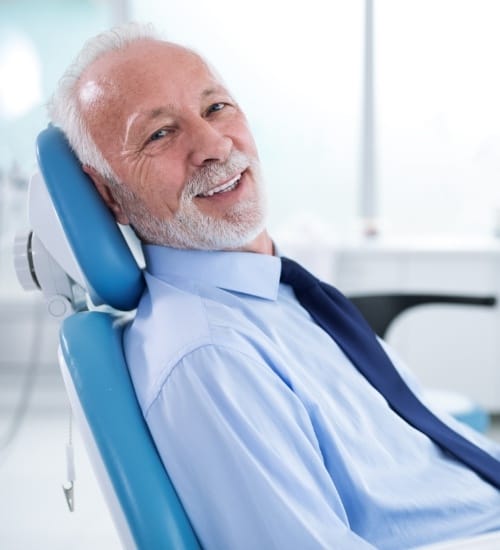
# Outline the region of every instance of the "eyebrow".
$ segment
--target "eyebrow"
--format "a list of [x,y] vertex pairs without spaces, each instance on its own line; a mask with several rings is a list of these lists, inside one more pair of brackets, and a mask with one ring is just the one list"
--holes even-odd
[[[175,108],[170,104],[170,105],[158,107],[148,110],[143,111],[139,113],[139,117],[144,118],[148,121],[152,121],[162,116],[167,115],[171,115]],[[203,90],[200,95],[201,98],[204,99],[218,93],[227,93],[223,86],[218,85]]]
[[211,87],[204,90],[201,95],[202,98],[205,98],[211,95],[213,95],[217,93],[227,93],[227,92],[224,87],[220,85],[216,85],[216,86]]
[[[152,108],[148,110],[144,110],[138,113],[134,120],[127,124],[125,142],[128,141],[130,133],[134,131],[134,127],[138,119],[148,123],[165,116],[172,117],[175,111],[173,104],[167,104],[169,105]],[[205,99],[218,93],[222,93],[229,94],[223,85],[217,84],[218,85],[211,86],[203,90],[200,95],[200,99]]]
[[145,118],[147,121],[154,120],[164,115],[171,115],[173,110],[173,106],[164,106],[160,107],[154,108],[153,109],[140,112],[138,118]]

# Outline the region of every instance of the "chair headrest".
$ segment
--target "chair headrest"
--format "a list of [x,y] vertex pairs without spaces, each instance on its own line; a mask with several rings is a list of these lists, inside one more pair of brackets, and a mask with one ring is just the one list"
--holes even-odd
[[144,286],[144,281],[142,272],[113,216],[100,197],[91,180],[85,173],[61,130],[50,126],[39,134],[37,141],[37,151],[38,163],[52,201],[73,253],[86,280],[93,298],[116,309],[126,311],[134,309],[137,305]]

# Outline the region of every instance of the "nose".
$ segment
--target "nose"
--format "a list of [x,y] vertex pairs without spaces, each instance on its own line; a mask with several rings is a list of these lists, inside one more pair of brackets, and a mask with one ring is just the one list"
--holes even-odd
[[232,139],[223,133],[215,126],[211,122],[201,118],[194,123],[191,129],[191,147],[190,160],[196,166],[201,166],[211,162],[224,162],[228,158],[232,148]]

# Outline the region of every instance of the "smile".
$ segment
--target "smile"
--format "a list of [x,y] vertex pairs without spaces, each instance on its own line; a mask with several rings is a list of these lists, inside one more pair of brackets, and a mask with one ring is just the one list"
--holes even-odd
[[197,196],[202,197],[210,197],[217,194],[225,193],[231,191],[236,188],[240,181],[242,175],[241,173],[224,183],[216,187],[205,193],[201,193]]

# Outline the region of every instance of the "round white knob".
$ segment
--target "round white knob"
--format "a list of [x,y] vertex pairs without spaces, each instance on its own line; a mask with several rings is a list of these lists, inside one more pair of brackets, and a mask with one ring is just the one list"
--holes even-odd
[[70,313],[72,312],[69,304],[68,300],[61,296],[53,296],[47,304],[47,308],[50,315],[56,318],[66,317]]
[[32,236],[32,232],[30,231],[16,233],[14,244],[14,265],[17,277],[22,287],[26,290],[35,290],[40,288],[35,273],[31,248]]

